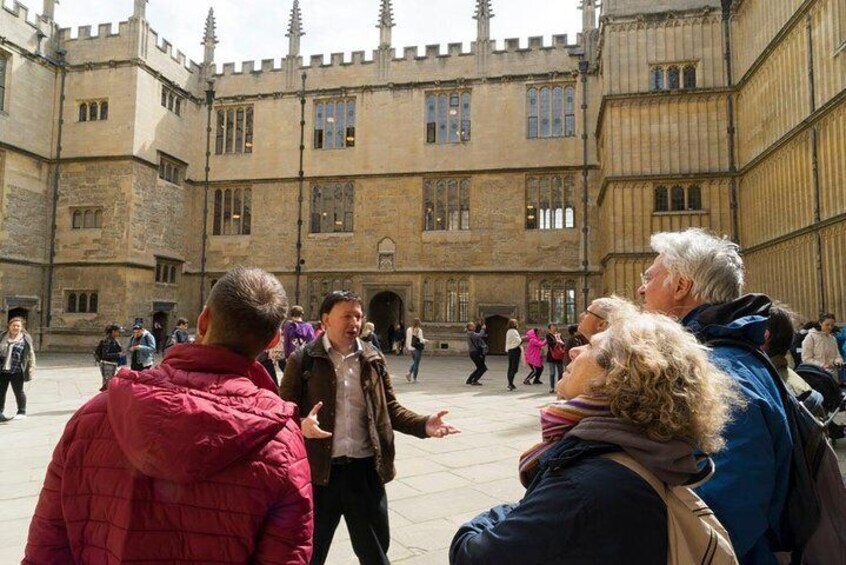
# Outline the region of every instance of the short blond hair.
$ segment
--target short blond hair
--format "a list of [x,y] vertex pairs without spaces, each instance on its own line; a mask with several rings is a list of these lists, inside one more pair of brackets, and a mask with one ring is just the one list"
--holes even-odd
[[615,316],[605,331],[596,335],[590,345],[596,349],[596,360],[607,372],[604,383],[593,384],[594,391],[609,396],[612,414],[641,428],[649,438],[659,441],[681,439],[710,454],[719,451],[726,445],[722,433],[730,418],[733,409],[746,406],[734,381],[709,361],[706,348],[674,320],[662,315],[641,313]]

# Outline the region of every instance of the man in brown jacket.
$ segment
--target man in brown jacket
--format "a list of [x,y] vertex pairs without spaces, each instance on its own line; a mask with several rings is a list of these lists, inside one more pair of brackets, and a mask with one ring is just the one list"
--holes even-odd
[[[314,516],[315,520],[313,564],[321,565],[325,562],[333,536],[342,515],[346,521],[354,551],[361,562],[368,564],[386,564],[390,539],[385,484],[395,477],[393,430],[420,437],[442,437],[460,431],[443,421],[444,410],[425,417],[401,406],[396,399],[383,354],[358,339],[363,317],[361,299],[353,293],[337,291],[326,296],[320,311],[325,333],[290,356],[280,388],[281,398],[298,404],[301,414],[307,414],[302,422],[314,488]],[[323,428],[318,422],[318,413],[322,409]]]

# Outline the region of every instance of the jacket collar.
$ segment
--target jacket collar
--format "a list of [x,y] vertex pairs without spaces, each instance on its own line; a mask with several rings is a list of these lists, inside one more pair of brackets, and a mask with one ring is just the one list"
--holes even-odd
[[176,369],[191,372],[218,374],[230,374],[239,375],[249,379],[258,387],[278,394],[278,389],[264,367],[254,360],[219,346],[210,346],[198,344],[178,344],[169,348],[162,363]]
[[[328,338],[326,338],[322,335],[320,339],[316,339],[304,346],[306,352],[310,357],[319,358],[329,358],[328,353],[324,339],[328,342]],[[362,363],[372,362],[380,357],[379,353],[372,345],[356,340],[361,351],[361,359]]]

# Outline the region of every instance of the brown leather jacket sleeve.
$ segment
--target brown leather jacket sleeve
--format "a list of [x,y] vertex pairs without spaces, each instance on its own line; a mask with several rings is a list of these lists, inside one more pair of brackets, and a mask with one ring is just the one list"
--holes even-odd
[[402,406],[398,401],[394,392],[390,375],[386,370],[384,376],[384,387],[388,411],[393,429],[400,432],[422,438],[428,437],[425,429],[428,416],[418,414]]
[[297,404],[300,410],[300,417],[303,417],[302,394],[302,373],[301,366],[302,356],[296,350],[288,358],[283,377],[280,384],[279,390],[279,394],[282,399]]

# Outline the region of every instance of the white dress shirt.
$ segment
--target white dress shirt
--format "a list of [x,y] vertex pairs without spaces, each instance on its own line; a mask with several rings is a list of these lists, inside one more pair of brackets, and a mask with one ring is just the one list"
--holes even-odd
[[344,456],[354,458],[364,458],[374,455],[368,431],[367,406],[361,382],[361,373],[360,356],[363,350],[361,342],[356,338],[353,352],[345,355],[333,349],[325,332],[322,337],[324,347],[334,367],[336,378],[336,407],[332,454],[332,458]]

